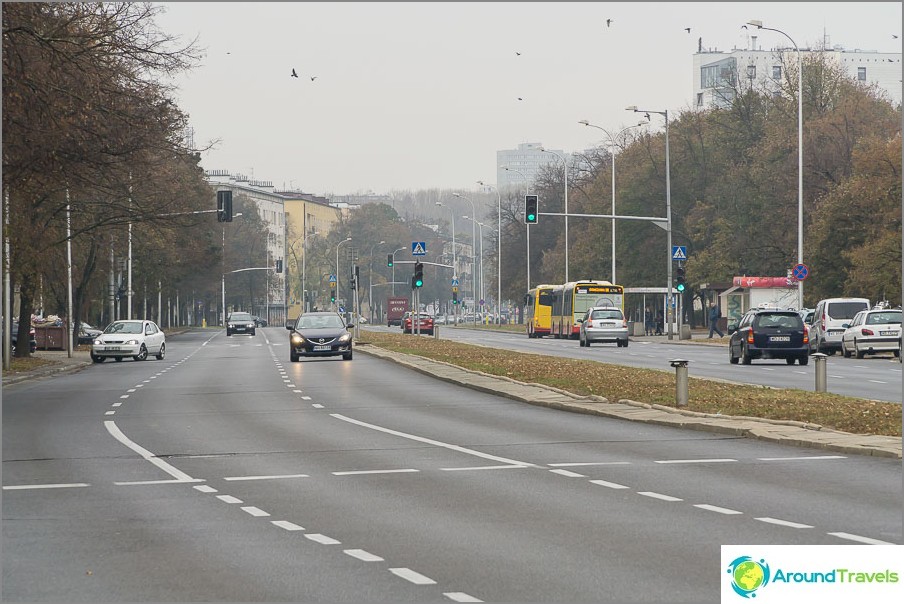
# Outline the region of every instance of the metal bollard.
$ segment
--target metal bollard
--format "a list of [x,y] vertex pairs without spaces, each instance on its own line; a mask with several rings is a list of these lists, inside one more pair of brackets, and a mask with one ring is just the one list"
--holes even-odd
[[810,356],[815,361],[815,392],[827,392],[827,373],[826,361],[827,355],[823,353],[815,353]]
[[682,359],[674,359],[670,361],[670,365],[676,369],[676,407],[682,407],[687,406],[688,400],[688,367],[689,361]]
[[439,339],[439,327],[438,325],[434,325],[433,331],[433,335],[435,339]]

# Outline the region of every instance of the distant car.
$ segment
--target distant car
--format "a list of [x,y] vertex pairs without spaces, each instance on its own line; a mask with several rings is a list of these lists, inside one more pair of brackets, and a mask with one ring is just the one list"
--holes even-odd
[[267,327],[268,325],[268,321],[256,315],[252,315],[252,317],[255,323],[256,327]]
[[844,358],[849,358],[853,355],[860,360],[867,354],[871,355],[886,352],[892,352],[895,357],[900,357],[901,351],[900,345],[902,322],[902,309],[874,309],[861,311],[856,314],[850,323],[844,323],[845,330],[841,339],[841,351]]
[[257,323],[251,314],[244,312],[232,312],[227,319],[227,337],[237,333],[256,335],[256,331]]
[[147,359],[149,355],[154,355],[159,360],[163,360],[165,356],[165,333],[151,320],[120,320],[110,323],[102,333],[95,338],[91,346],[91,358],[96,363],[100,363],[109,358],[113,358],[118,362],[129,356],[137,361],[142,361]]
[[742,318],[736,329],[730,329],[729,360],[731,364],[741,363],[748,365],[755,359],[784,359],[790,366],[796,359],[800,365],[807,365],[809,360],[809,340],[808,329],[797,311],[761,308],[749,310]]
[[434,320],[432,316],[424,314],[418,314],[406,313],[401,326],[403,334],[414,334],[417,330],[422,334],[434,335]]
[[812,321],[812,319],[815,313],[815,309],[803,308],[798,311],[805,325],[809,325]]
[[[13,320],[11,323],[11,353],[14,354],[16,349],[19,329],[17,320]],[[31,353],[33,353],[37,350],[36,329],[32,326],[29,331],[29,348]]]
[[344,360],[353,360],[353,343],[352,334],[349,330],[354,324],[347,324],[340,314],[333,312],[308,312],[301,315],[295,320],[286,321],[286,329],[291,331],[289,338],[290,358],[291,362],[298,362],[300,357],[335,356],[342,355]]
[[80,325],[79,334],[77,340],[77,344],[82,345],[91,345],[94,339],[98,336],[103,333],[103,331],[85,322],[81,322]]
[[627,347],[629,343],[627,322],[621,309],[617,307],[602,306],[589,308],[580,320],[579,341],[581,347],[588,347],[594,342],[615,342],[618,347]]

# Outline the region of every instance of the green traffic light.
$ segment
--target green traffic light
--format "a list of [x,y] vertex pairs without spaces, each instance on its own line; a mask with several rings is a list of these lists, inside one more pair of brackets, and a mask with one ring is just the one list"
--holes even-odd
[[415,285],[419,288],[423,286],[423,280],[418,279],[418,280],[415,281]]
[[685,289],[685,284],[681,283],[677,284],[676,288],[678,292],[683,292]]
[[531,213],[532,214],[528,214],[527,218],[529,222],[531,222],[535,221],[536,217],[535,214]]

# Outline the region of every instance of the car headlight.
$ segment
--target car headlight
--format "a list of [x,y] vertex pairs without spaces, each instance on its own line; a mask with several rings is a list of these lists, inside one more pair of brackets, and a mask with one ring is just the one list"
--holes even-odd
[[130,339],[125,342],[126,345],[138,345],[139,343],[140,342],[136,339]]
[[229,324],[228,322],[228,327],[230,328],[234,328],[235,326],[235,324],[230,322]]
[[295,346],[299,346],[303,344],[305,340],[301,335],[297,333],[293,333],[290,337],[291,344]]
[[93,342],[93,345],[102,345],[104,344],[103,340],[99,339],[95,339]]
[[338,341],[342,343],[348,342],[351,338],[352,337],[351,333],[347,332],[338,338]]

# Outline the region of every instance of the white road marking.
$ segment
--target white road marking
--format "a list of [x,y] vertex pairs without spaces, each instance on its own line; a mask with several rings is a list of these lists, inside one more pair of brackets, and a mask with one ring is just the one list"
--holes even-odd
[[208,493],[212,493],[219,492],[214,488],[208,485],[199,485],[194,487],[192,487],[201,492]]
[[324,408],[324,405],[315,403],[316,404],[312,404],[312,407],[315,408],[321,409]]
[[440,468],[441,471],[458,471],[481,470],[489,470],[512,469],[526,468],[529,466],[523,465],[510,465],[505,465],[486,466],[470,467],[460,467]]
[[283,479],[292,478],[304,478],[309,477],[309,475],[301,474],[297,474],[293,475],[271,475],[249,476],[224,477],[224,481],[235,481],[258,480]]
[[127,392],[132,393],[136,391],[136,389],[134,388],[127,390]]
[[337,540],[322,534],[316,533],[306,533],[304,536],[309,539],[318,543],[327,545],[331,545],[340,544],[341,542]]
[[552,472],[550,473],[555,473],[562,476],[580,478],[586,478],[586,476],[578,473],[563,469],[553,469],[548,471]]
[[873,545],[893,545],[893,543],[852,534],[843,532],[830,532],[829,535],[835,536],[840,538]]
[[408,581],[418,585],[423,585],[436,584],[436,581],[429,578],[408,568],[389,568],[390,572]]
[[370,562],[381,561],[385,560],[381,557],[377,556],[366,551],[361,549],[348,549],[342,551],[348,555],[363,561]]
[[118,407],[122,405],[121,401],[116,403],[114,403],[110,406],[117,407]]
[[489,454],[459,446],[398,431],[382,427],[357,420],[338,414],[330,414],[330,416],[351,423],[364,427],[380,431],[397,436],[445,448],[471,455],[504,463],[523,466],[536,467],[535,464],[531,464]]
[[653,492],[638,492],[638,494],[644,496],[671,502],[680,501],[684,501],[680,498]]
[[839,375],[831,375],[828,377],[840,379],[845,379],[845,376]]
[[615,462],[581,462],[559,463],[555,463],[547,464],[551,467],[562,467],[585,466],[608,465],[630,465],[632,462],[620,461]]
[[623,485],[602,480],[589,480],[590,483],[614,489],[626,489],[630,487]]
[[160,459],[150,452],[135,443],[126,437],[119,429],[113,421],[105,421],[104,424],[109,433],[116,439],[124,445],[140,455],[144,459],[155,465],[163,471],[177,479],[185,481],[194,481],[194,479],[180,470]]
[[737,459],[721,458],[716,458],[712,459],[688,459],[666,460],[660,460],[654,461],[654,463],[663,464],[672,464],[695,463],[712,463],[733,462],[737,462]]
[[311,397],[309,396],[301,396],[302,400],[311,400]]
[[420,472],[416,469],[392,469],[390,470],[373,470],[351,471],[332,472],[332,474],[337,476],[356,475],[403,473]]
[[886,384],[888,383],[884,381],[874,380],[870,379],[869,382],[880,384]]
[[442,594],[447,597],[451,600],[457,602],[484,602],[476,598],[465,593],[461,592],[447,592]]
[[298,389],[297,389],[292,391],[294,392],[292,393],[299,393],[299,394],[303,391]]
[[840,459],[847,459],[847,456],[827,455],[825,456],[813,456],[791,457],[762,458],[758,458],[758,460],[765,461],[786,461],[809,460],[817,460]]
[[289,388],[295,388],[296,386],[297,385],[293,384],[290,383],[285,385]]
[[203,482],[203,479],[172,479],[168,480],[164,479],[164,480],[131,481],[119,481],[112,483],[117,486],[132,486],[149,485],[172,484],[179,484]]
[[707,504],[694,504],[694,507],[723,514],[730,515],[743,514],[743,512],[738,511],[726,508],[715,506]]
[[122,395],[118,398],[123,399],[128,399],[130,395],[126,394],[127,395]]
[[226,503],[233,504],[239,504],[243,503],[243,501],[233,496],[229,495],[218,495],[217,498]]
[[246,506],[239,508],[251,515],[257,517],[261,517],[270,516],[270,514],[254,506]]
[[768,517],[762,517],[758,518],[755,518],[756,520],[772,524],[794,528],[813,528],[813,526]]
[[2,490],[21,490],[40,489],[63,488],[69,488],[86,487],[91,486],[87,483],[59,483],[57,484],[46,484],[24,485],[17,485],[3,486]]
[[301,531],[305,528],[291,522],[285,521],[271,521],[274,525],[289,531]]
[[108,416],[116,414],[115,413],[115,411],[106,411],[105,414],[106,415]]

